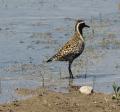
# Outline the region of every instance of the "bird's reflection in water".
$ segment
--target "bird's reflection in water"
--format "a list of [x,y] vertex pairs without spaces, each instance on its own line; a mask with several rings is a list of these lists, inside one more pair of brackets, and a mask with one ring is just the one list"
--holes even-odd
[[69,85],[68,89],[69,87],[69,92],[76,91],[78,91],[81,86],[75,85],[74,84],[74,79],[69,79],[69,83],[68,87]]
[[69,79],[69,87],[73,85],[73,80],[75,79]]

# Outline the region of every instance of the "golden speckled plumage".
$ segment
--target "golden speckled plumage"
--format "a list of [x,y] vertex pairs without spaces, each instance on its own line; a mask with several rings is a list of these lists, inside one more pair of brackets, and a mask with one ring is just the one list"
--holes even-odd
[[83,41],[77,37],[81,36],[77,33],[76,32],[72,38],[71,36],[71,38],[57,53],[52,57],[54,57],[53,60],[58,61],[67,61],[72,60],[82,53],[84,49],[84,41]]
[[73,75],[71,69],[71,65],[74,59],[76,58],[83,52],[84,48],[84,41],[82,33],[82,29],[85,27],[90,27],[88,26],[87,26],[83,20],[77,20],[75,27],[75,32],[74,34],[66,44],[61,48],[60,49],[57,53],[48,60],[46,61],[49,62],[54,60],[57,61],[67,61],[69,62],[69,66],[68,68],[70,76],[70,78],[73,78]]

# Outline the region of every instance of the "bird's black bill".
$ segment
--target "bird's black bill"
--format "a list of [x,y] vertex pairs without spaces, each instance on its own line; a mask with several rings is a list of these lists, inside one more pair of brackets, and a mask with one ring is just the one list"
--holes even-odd
[[86,25],[85,26],[85,27],[90,28],[90,26]]

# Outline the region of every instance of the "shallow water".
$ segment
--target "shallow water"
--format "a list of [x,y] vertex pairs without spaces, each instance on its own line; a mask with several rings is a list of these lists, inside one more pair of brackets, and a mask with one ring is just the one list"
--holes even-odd
[[0,81],[1,89],[0,102],[2,103],[18,99],[21,99],[21,97],[15,94],[14,89],[22,87],[30,88],[34,88],[40,86],[46,86],[52,90],[65,92],[68,91],[69,79],[64,77],[69,77],[67,69],[67,63],[61,62],[55,62],[48,64],[44,62],[46,60],[56,52],[69,38],[74,32],[74,27],[75,19],[80,18],[87,20],[85,21],[92,27],[89,29],[85,29],[84,33],[86,41],[86,47],[84,52],[79,58],[74,61],[72,68],[74,74],[76,78],[72,81],[73,85],[92,85],[96,91],[109,93],[112,92],[112,86],[113,82],[120,84],[120,74],[119,76],[120,68],[120,41],[119,37],[120,33],[120,19],[119,0],[85,0],[87,1],[80,0],[76,0],[69,2],[69,0],[21,0],[16,2],[16,0],[1,0],[0,3]]

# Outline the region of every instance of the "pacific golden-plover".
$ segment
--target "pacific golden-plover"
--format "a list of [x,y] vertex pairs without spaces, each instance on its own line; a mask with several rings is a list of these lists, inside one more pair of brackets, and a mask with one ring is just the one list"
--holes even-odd
[[60,49],[57,53],[48,60],[46,61],[49,62],[50,62],[54,60],[57,61],[67,61],[69,62],[68,71],[69,69],[70,78],[73,78],[73,75],[71,69],[71,65],[74,59],[76,58],[83,52],[85,44],[84,43],[83,33],[82,31],[84,27],[88,27],[89,29],[89,26],[85,24],[84,20],[77,20],[76,24],[75,25],[75,32],[74,34],[68,42],[61,48]]

